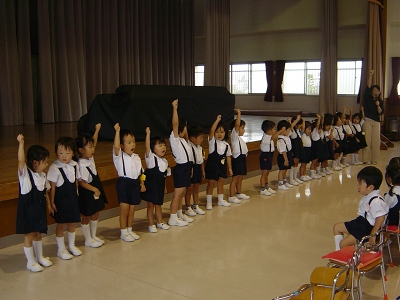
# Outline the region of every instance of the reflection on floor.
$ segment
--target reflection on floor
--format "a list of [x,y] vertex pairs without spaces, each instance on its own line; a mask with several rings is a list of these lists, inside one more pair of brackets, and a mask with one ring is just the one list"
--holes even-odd
[[[44,237],[44,253],[50,257],[54,264],[40,273],[32,273],[26,270],[26,263],[21,244],[0,250],[0,299],[25,299],[29,297],[36,299],[119,299],[126,297],[141,299],[268,299],[295,290],[303,283],[308,282],[310,272],[317,266],[327,264],[320,257],[334,249],[332,227],[335,222],[349,220],[355,217],[360,197],[357,192],[356,174],[364,166],[351,166],[324,178],[305,183],[288,191],[278,191],[274,196],[259,196],[259,178],[257,173],[244,181],[243,190],[251,199],[228,208],[215,206],[203,216],[196,216],[194,222],[187,227],[152,233],[147,232],[146,210],[139,210],[135,216],[134,230],[141,236],[140,240],[130,243],[119,240],[118,217],[101,221],[99,227],[99,236],[106,240],[106,245],[97,249],[84,247],[81,230],[77,229],[77,244],[83,252],[82,256],[74,258],[70,261],[63,261],[56,256],[55,235]],[[396,299],[400,294],[400,255],[395,241],[391,246],[395,267],[387,267],[387,286],[389,299]],[[384,299],[378,270],[362,280],[365,300]],[[396,142],[395,147],[381,152],[381,161],[378,167],[383,171],[390,158],[399,155],[400,142]],[[270,173],[270,185],[276,189],[277,171]],[[164,218],[168,218],[169,202],[164,207]],[[388,190],[384,182],[381,187],[382,194]],[[203,191],[200,196],[203,204],[205,196]]]

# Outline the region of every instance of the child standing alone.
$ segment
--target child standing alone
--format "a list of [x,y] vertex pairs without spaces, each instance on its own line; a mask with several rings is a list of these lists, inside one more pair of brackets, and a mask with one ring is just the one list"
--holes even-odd
[[126,242],[132,242],[140,238],[136,233],[132,231],[132,227],[134,219],[135,206],[140,204],[140,192],[145,192],[145,187],[143,177],[141,177],[142,171],[143,171],[140,157],[134,153],[136,145],[134,134],[132,131],[125,129],[120,129],[119,122],[114,125],[115,133],[113,152],[113,161],[119,177],[116,184],[118,199],[120,206],[120,225],[121,233],[120,238]]
[[79,181],[79,205],[82,216],[81,224],[82,232],[85,238],[85,246],[96,248],[102,246],[105,241],[96,236],[99,216],[99,212],[104,209],[106,203],[108,202],[105,194],[98,174],[93,156],[97,142],[101,124],[96,124],[96,125],[93,137],[87,136],[81,136],[75,139],[79,157],[78,164],[81,177]]
[[20,134],[16,137],[19,143],[18,152],[18,169],[19,185],[20,189],[18,203],[16,229],[16,234],[24,234],[24,252],[27,259],[27,268],[33,272],[39,272],[43,270],[42,266],[47,267],[51,266],[52,262],[47,258],[43,257],[42,244],[42,238],[41,233],[47,233],[47,228],[46,206],[48,207],[50,212],[52,212],[49,199],[46,192],[50,187],[46,179],[44,171],[48,164],[49,151],[42,146],[36,145],[30,146],[25,159],[24,146],[24,136]]
[[247,163],[246,161],[248,153],[247,143],[242,139],[242,137],[245,131],[245,121],[241,120],[241,113],[240,109],[236,109],[237,117],[231,124],[231,133],[230,137],[232,150],[232,169],[233,173],[232,180],[230,186],[230,196],[228,201],[232,203],[241,203],[241,199],[247,200],[247,199],[251,198],[242,192],[242,184],[243,178],[247,173]]

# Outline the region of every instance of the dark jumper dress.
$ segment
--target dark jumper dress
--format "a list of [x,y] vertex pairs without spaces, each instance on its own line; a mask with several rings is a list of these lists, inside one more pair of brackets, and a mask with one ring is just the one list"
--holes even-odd
[[107,199],[98,174],[94,174],[89,167],[86,167],[89,173],[92,177],[92,181],[89,184],[99,189],[100,193],[99,199],[94,199],[94,193],[91,191],[80,186],[78,187],[79,197],[79,209],[81,214],[85,216],[91,216],[104,209],[105,207],[105,203],[108,203]]

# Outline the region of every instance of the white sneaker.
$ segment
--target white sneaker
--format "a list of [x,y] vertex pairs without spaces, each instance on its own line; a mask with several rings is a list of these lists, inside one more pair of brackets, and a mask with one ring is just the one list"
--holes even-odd
[[74,256],[78,256],[82,255],[82,251],[74,245],[68,247],[69,252],[73,254]]
[[163,223],[157,223],[157,228],[159,228],[165,230],[169,230],[170,226],[162,222]]
[[229,207],[232,205],[229,203],[225,200],[218,200],[218,205],[220,206]]
[[199,206],[195,206],[193,209],[194,212],[199,215],[204,215],[205,213]]
[[206,206],[206,210],[212,210],[213,209],[212,204],[213,203],[207,203]]
[[187,222],[179,218],[173,219],[170,218],[168,222],[168,225],[172,226],[176,226],[180,227],[187,226],[188,224]]
[[343,169],[344,167],[345,169],[346,165],[339,163],[339,167]]
[[309,179],[305,176],[300,176],[300,179],[304,182],[309,181]]
[[246,195],[247,194],[239,193],[241,194],[236,194],[236,198],[246,200],[250,199],[250,196]]
[[149,227],[148,225],[148,229],[150,233],[157,233],[158,231],[155,225],[150,225]]
[[311,175],[311,178],[315,179],[319,179],[322,177],[315,173]]
[[72,256],[71,253],[70,253],[65,249],[61,250],[58,250],[57,255],[59,257],[64,260],[69,260],[73,258],[73,254]]
[[271,193],[266,189],[263,190],[261,190],[260,193],[262,195],[270,196],[273,194]]
[[193,219],[189,217],[184,214],[181,215],[183,216],[179,217],[184,221],[188,223],[192,223],[193,221]]
[[303,182],[300,178],[295,178],[294,180],[300,184],[304,183]]
[[127,232],[125,234],[123,233],[122,232],[120,237],[123,241],[128,242],[132,242],[136,240]]
[[276,192],[276,191],[270,188],[268,188],[268,190],[271,194],[275,194]]
[[298,186],[299,184],[297,181],[293,180],[294,181],[290,181],[289,184],[293,186]]
[[312,180],[313,178],[307,175],[306,176],[306,177],[308,180]]
[[325,177],[327,175],[323,172],[321,171],[316,174],[321,177]]
[[28,269],[33,272],[39,272],[43,271],[43,267],[36,262],[31,262],[33,263],[27,263],[27,269]]
[[334,170],[336,171],[340,171],[342,169],[338,166],[334,166],[333,169]]
[[240,201],[237,197],[229,197],[228,200],[230,203],[240,204],[241,203],[241,199]]
[[280,185],[278,185],[278,190],[289,190],[289,188],[284,184]]
[[38,258],[38,263],[44,267],[48,267],[52,266],[53,263],[49,260],[49,257],[40,257],[42,258]]
[[103,244],[96,241],[97,240],[91,239],[90,241],[86,241],[85,239],[85,243],[84,245],[88,247],[97,248],[102,246]]
[[348,163],[343,164],[346,166],[344,167],[349,167],[351,165]]
[[325,171],[326,174],[329,175],[333,174],[333,172],[330,168],[326,168]]
[[293,185],[287,182],[284,184],[287,188],[292,188],[293,186]]
[[185,210],[185,214],[188,216],[196,216],[196,214],[191,207],[189,207]]
[[136,234],[136,233],[132,231],[128,231],[129,234],[136,240],[140,239],[140,236]]
[[93,237],[94,240],[102,244],[103,244],[106,242],[100,238],[96,236],[97,237]]
[[362,165],[363,163],[359,161],[357,161],[353,164],[356,165]]

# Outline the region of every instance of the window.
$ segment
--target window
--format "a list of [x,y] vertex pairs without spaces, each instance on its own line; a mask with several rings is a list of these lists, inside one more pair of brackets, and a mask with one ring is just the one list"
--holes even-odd
[[360,83],[362,67],[362,61],[360,60],[358,61],[338,61],[337,66],[337,94],[354,95],[358,94]]
[[319,95],[321,62],[285,62],[285,68],[282,89],[284,94],[296,94]]
[[265,65],[264,63],[256,63],[252,64],[234,64],[230,66],[230,92],[234,94],[242,94],[261,93],[265,93],[267,88],[266,74]]
[[195,86],[204,86],[204,66],[202,65],[197,65],[199,66],[195,66]]

